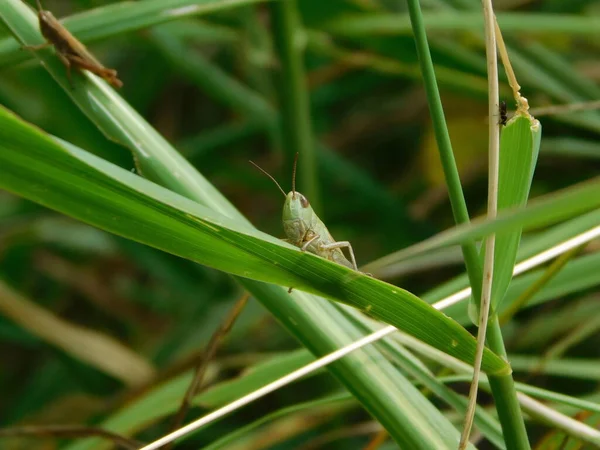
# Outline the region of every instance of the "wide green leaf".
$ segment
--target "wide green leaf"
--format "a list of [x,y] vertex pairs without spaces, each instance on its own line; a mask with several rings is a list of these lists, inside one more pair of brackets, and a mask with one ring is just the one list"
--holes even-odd
[[[518,115],[511,119],[507,125],[502,127],[500,143],[499,170],[497,208],[499,212],[525,206],[528,198],[539,151],[539,147],[541,136],[541,123],[529,116]],[[518,227],[509,230],[497,233],[494,252],[493,281],[491,296],[491,307],[493,312],[503,298],[511,281],[518,250],[521,238],[522,228]],[[478,323],[480,299],[471,297],[470,308],[471,321]],[[482,246],[481,253],[482,264],[485,257],[485,246]]]

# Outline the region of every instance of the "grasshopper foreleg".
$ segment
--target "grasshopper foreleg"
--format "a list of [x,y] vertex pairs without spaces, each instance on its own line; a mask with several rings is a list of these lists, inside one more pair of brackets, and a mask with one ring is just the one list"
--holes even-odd
[[[301,252],[305,252],[310,244],[321,236],[317,235],[319,234],[316,234],[313,236],[300,247]],[[291,294],[293,289],[293,287],[290,287],[288,291],[288,294]],[[288,239],[284,239],[289,242],[291,241]]]
[[341,242],[336,242],[329,244],[320,244],[320,248],[327,250],[339,248],[347,248],[350,255],[352,265],[354,270],[358,271],[357,265],[353,249],[349,241],[339,241]]
[[318,234],[316,234],[313,236],[301,246],[301,251],[306,251],[309,245],[314,241],[320,237]]

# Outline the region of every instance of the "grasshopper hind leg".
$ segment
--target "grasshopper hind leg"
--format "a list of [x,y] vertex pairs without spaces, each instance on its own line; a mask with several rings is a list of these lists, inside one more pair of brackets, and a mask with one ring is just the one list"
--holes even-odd
[[350,256],[352,267],[356,272],[358,269],[355,257],[352,246],[349,241],[340,241],[329,244],[321,244],[321,248],[325,250],[347,248]]
[[68,57],[71,62],[81,69],[86,70],[102,78],[107,82],[114,87],[118,88],[122,87],[123,83],[118,79],[117,75],[117,71],[113,69],[109,69],[95,63],[89,61],[77,55],[69,55]]

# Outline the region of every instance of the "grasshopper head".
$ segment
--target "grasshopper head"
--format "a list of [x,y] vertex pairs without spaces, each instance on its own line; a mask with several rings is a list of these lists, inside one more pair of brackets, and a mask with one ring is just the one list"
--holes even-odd
[[39,24],[41,33],[46,39],[54,44],[64,40],[56,26],[58,21],[53,15],[50,11],[38,10],[38,16]]
[[52,13],[48,10],[44,10],[40,2],[40,0],[36,0],[37,5],[38,9],[37,13],[41,31],[43,36],[50,41],[55,42],[55,40],[58,36],[56,29],[56,25],[58,21]]
[[283,211],[283,219],[284,223],[287,221],[302,220],[306,225],[310,224],[314,213],[307,198],[302,194],[296,190],[296,172],[298,156],[298,153],[296,153],[294,161],[292,176],[292,190],[286,196]]
[[314,213],[307,198],[304,195],[297,191],[292,191],[287,194],[283,209],[283,222],[288,221],[301,220],[308,224],[309,224]]
[[38,18],[40,22],[41,23],[45,25],[51,25],[52,23],[56,23],[57,20],[51,12],[46,10],[39,10],[38,13]]

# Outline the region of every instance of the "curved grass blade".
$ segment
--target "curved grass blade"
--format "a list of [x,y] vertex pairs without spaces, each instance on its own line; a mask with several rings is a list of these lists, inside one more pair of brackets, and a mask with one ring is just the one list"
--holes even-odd
[[[114,233],[223,271],[251,279],[289,286],[346,303],[402,330],[466,362],[472,361],[476,342],[464,328],[410,293],[295,248],[243,224],[228,218],[72,146],[62,147],[0,108],[0,159],[3,169],[0,186],[32,200]],[[484,370],[492,373],[508,371],[508,365],[489,350],[484,358]]]
[[499,214],[497,219],[493,221],[487,221],[483,219],[476,219],[469,224],[454,227],[418,244],[388,255],[362,267],[362,269],[376,275],[390,265],[396,264],[435,249],[462,243],[472,239],[480,239],[493,232],[501,232],[520,227],[524,230],[539,228],[590,212],[600,207],[600,176],[592,179],[555,192],[530,202],[527,208],[514,208]]

